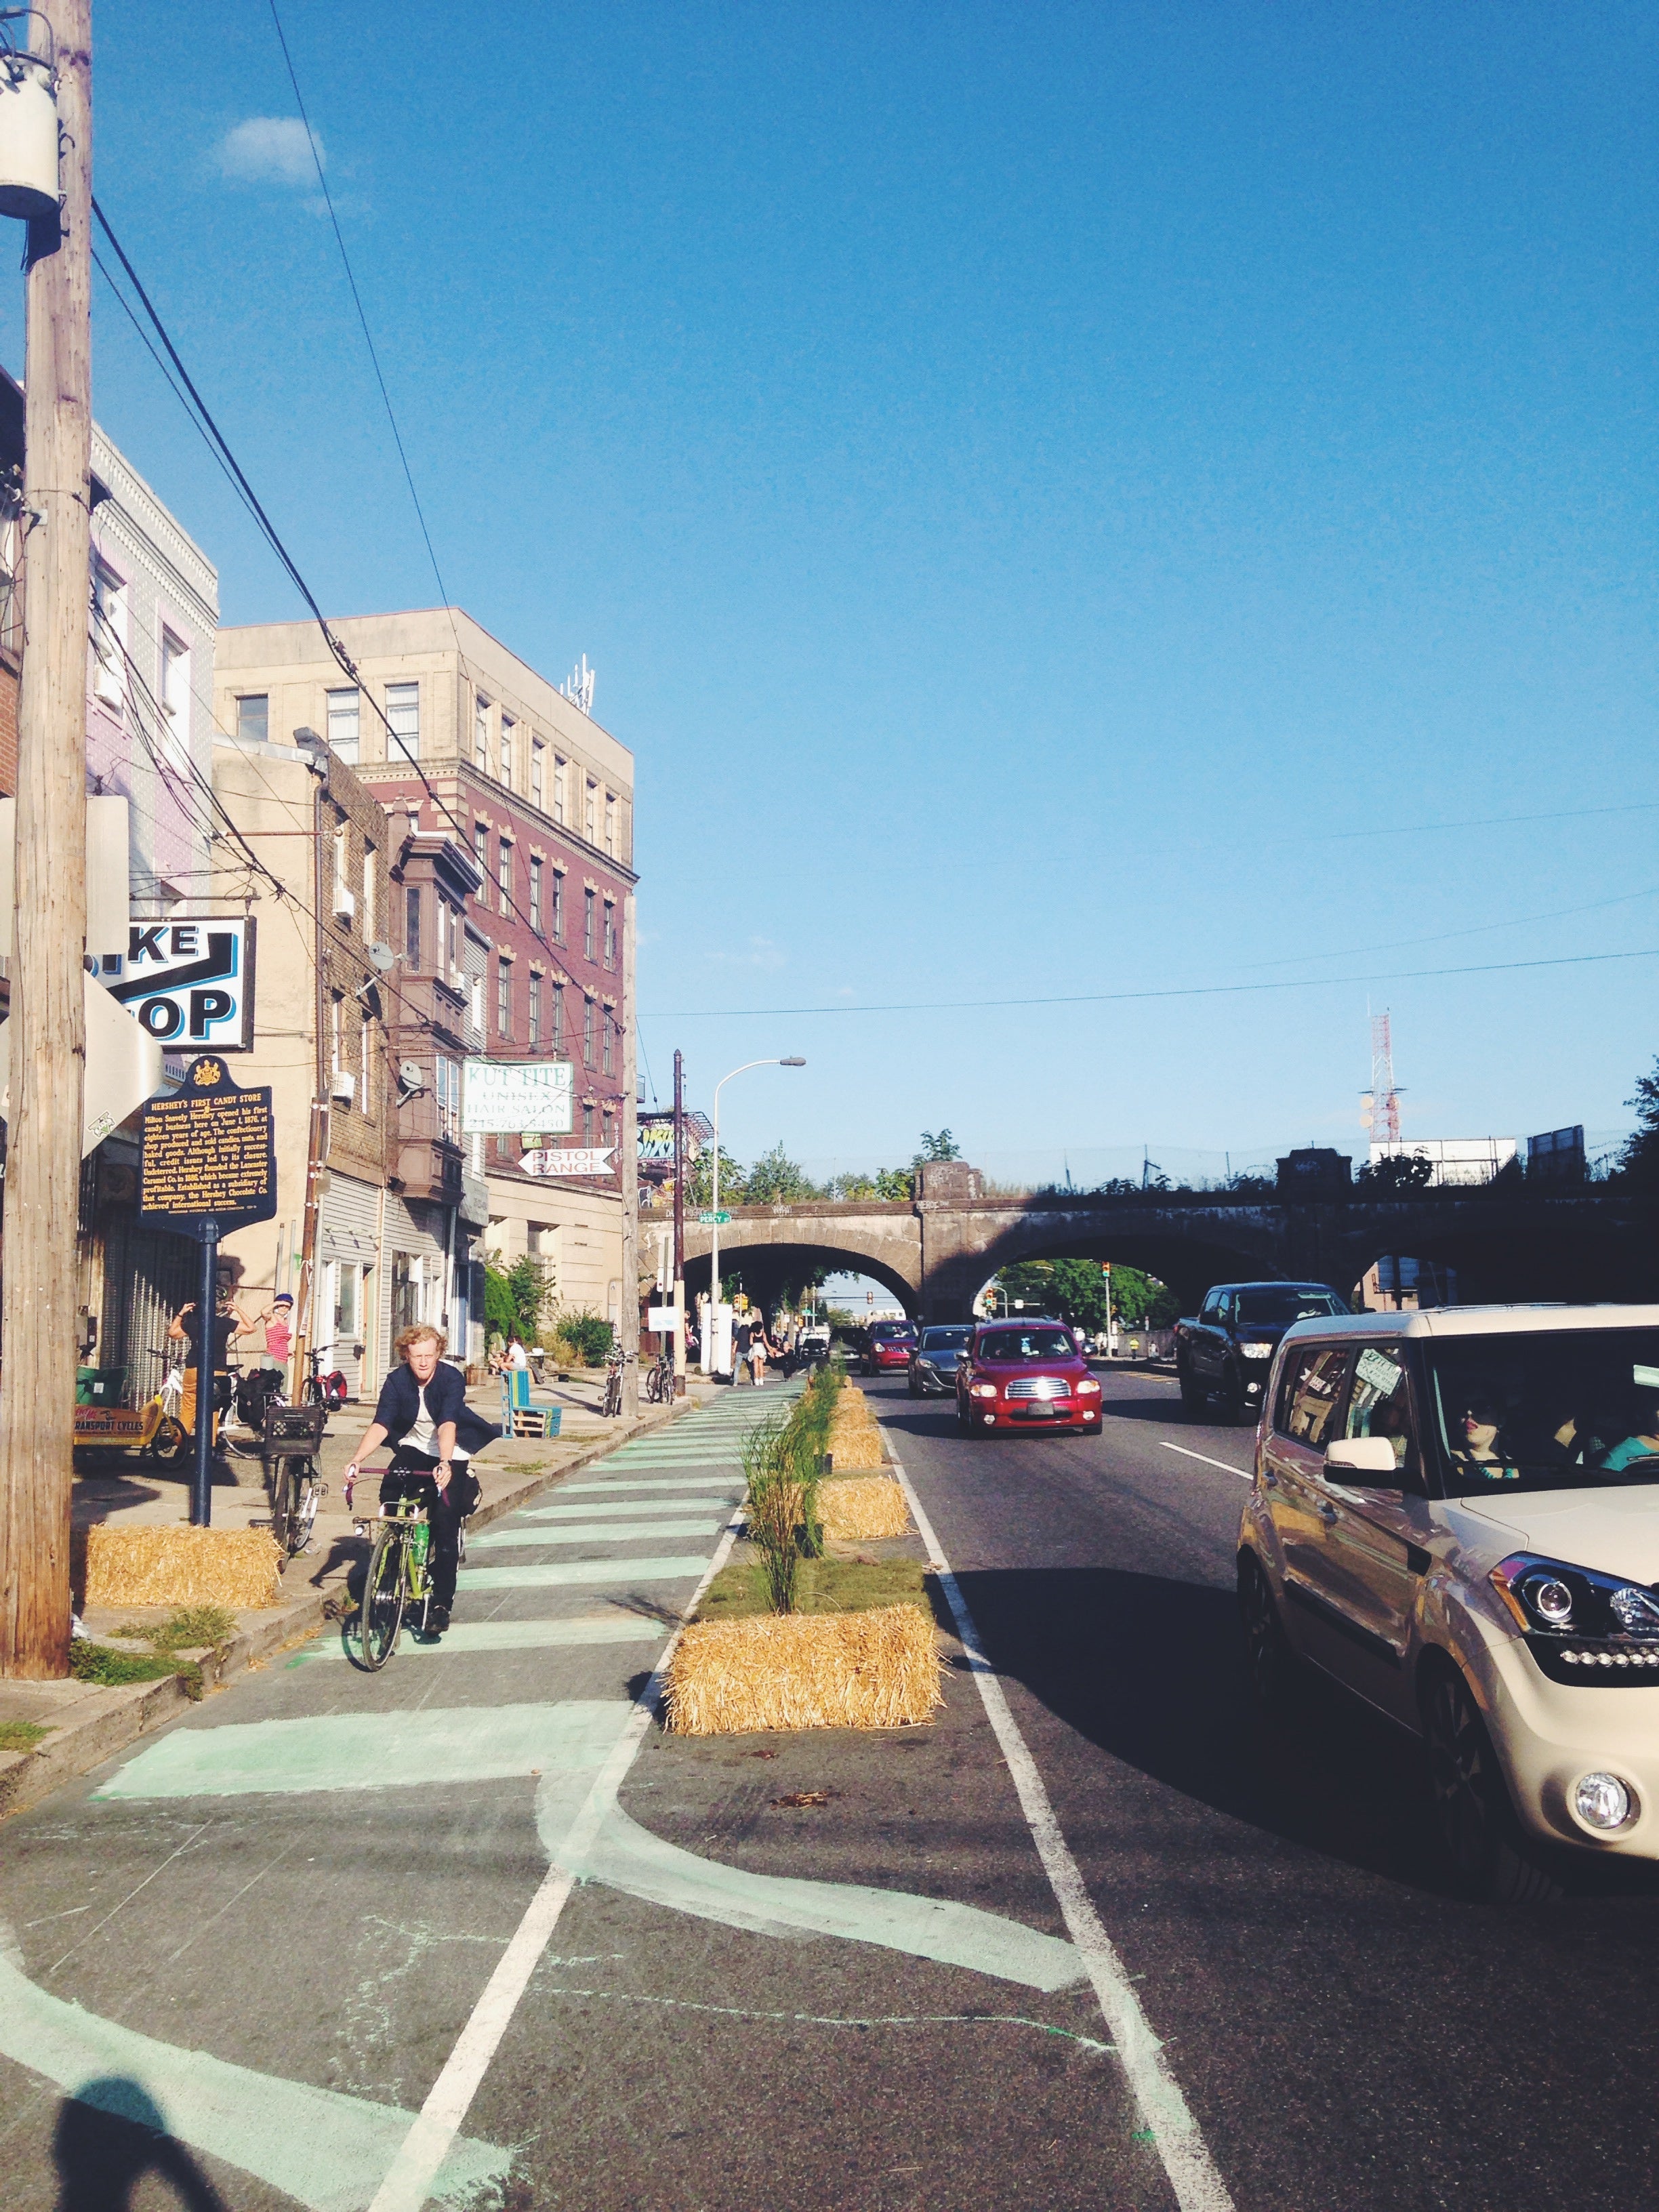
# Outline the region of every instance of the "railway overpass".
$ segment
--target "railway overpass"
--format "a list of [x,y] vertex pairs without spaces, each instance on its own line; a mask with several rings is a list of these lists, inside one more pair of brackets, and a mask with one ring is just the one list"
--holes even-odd
[[[1237,1200],[1225,1192],[1151,1191],[1129,1194],[987,1195],[978,1170],[957,1162],[925,1164],[914,1200],[823,1202],[733,1208],[720,1235],[723,1275],[738,1267],[752,1293],[768,1299],[818,1269],[866,1274],[885,1285],[913,1316],[928,1321],[966,1318],[976,1293],[999,1269],[1018,1261],[1076,1255],[1136,1266],[1168,1282],[1188,1312],[1214,1281],[1259,1278],[1321,1280],[1348,1292],[1379,1256],[1401,1254],[1455,1267],[1463,1301],[1659,1299],[1659,1200],[1607,1186],[1435,1188],[1400,1196]],[[709,1230],[686,1224],[688,1295],[708,1289]]]

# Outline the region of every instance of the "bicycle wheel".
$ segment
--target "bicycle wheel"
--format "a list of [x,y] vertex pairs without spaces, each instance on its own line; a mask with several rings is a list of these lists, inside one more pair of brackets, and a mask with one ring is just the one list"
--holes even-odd
[[271,1517],[270,1528],[279,1550],[279,1568],[292,1555],[291,1534],[293,1516],[290,1462],[278,1460],[273,1465],[270,1479]]
[[368,1671],[379,1671],[396,1650],[407,1595],[403,1528],[395,1524],[381,1524],[369,1562],[359,1615],[360,1662]]
[[298,1480],[296,1498],[290,1522],[289,1555],[297,1556],[307,1548],[319,1504],[321,1488],[313,1471],[308,1467]]

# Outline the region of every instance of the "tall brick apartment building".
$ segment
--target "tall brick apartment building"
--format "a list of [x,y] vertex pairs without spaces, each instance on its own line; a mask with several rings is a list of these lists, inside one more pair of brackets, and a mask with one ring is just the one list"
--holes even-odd
[[[384,943],[446,1020],[393,1042],[393,1060],[428,1072],[433,1112],[444,1113],[453,1058],[568,1059],[574,1066],[575,1127],[567,1136],[538,1132],[470,1140],[466,1170],[488,1180],[485,1249],[509,1260],[529,1249],[544,1259],[561,1302],[620,1316],[622,1276],[621,1180],[530,1178],[517,1168],[527,1139],[553,1146],[619,1146],[624,1108],[623,902],[633,888],[633,757],[622,744],[462,611],[441,609],[345,619],[334,625],[362,678],[349,684],[308,622],[221,629],[216,665],[216,710],[220,729],[281,746],[302,727],[316,732],[386,812],[393,872]],[[478,880],[441,947],[436,942],[434,857],[447,843],[451,881],[460,848]]]

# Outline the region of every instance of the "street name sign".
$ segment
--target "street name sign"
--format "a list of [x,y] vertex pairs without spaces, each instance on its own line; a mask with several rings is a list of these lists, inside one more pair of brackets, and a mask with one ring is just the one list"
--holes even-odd
[[550,1148],[534,1150],[524,1153],[517,1164],[521,1171],[532,1176],[570,1177],[610,1176],[614,1171],[612,1164],[614,1147]]
[[177,1095],[149,1101],[143,1109],[140,1143],[139,1212],[149,1223],[208,1242],[239,1226],[274,1218],[277,1207],[271,1089],[238,1087],[218,1054],[205,1054],[191,1061]]
[[149,1036],[177,1051],[209,1048],[218,1053],[251,1052],[254,1044],[255,921],[251,917],[131,924],[126,952],[101,956],[98,975],[111,998],[131,1012]]
[[698,1218],[699,1224],[706,1226],[727,1224],[732,1219],[731,1214],[728,1210],[721,1209],[718,1211],[703,1210],[700,1212]]
[[467,1133],[569,1133],[574,1128],[574,1062],[562,1060],[507,1061],[468,1059],[464,1064],[463,1130]]

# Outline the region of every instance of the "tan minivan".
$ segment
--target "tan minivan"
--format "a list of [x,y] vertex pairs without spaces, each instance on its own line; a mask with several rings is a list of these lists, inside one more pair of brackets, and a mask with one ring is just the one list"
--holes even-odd
[[1437,1822],[1457,1876],[1466,1887],[1514,1902],[1552,1894],[1571,1849],[1659,1857],[1659,1306],[1514,1305],[1368,1315],[1299,1323],[1279,1343],[1257,1433],[1254,1477],[1239,1534],[1238,1590],[1251,1685],[1264,1706],[1281,1701],[1296,1661],[1310,1662],[1425,1742]]

